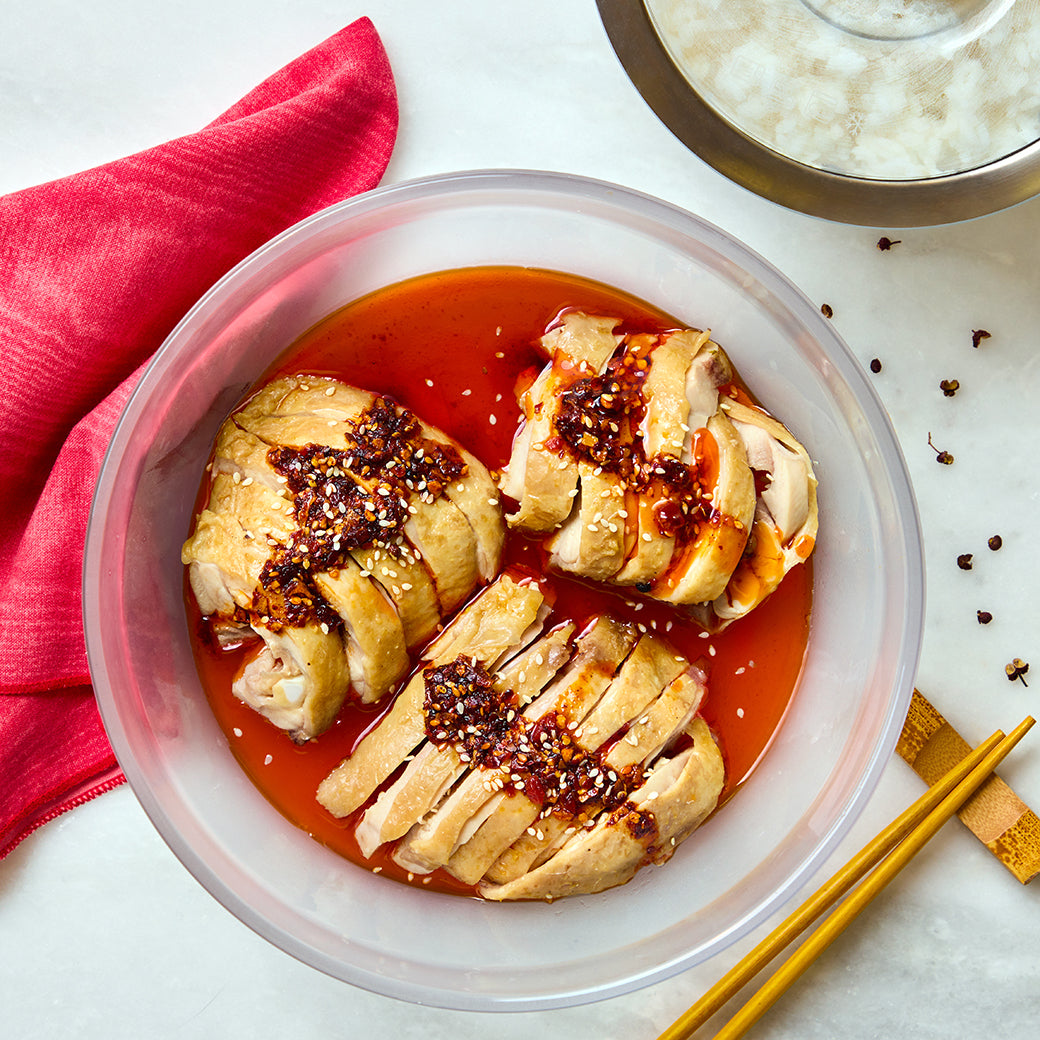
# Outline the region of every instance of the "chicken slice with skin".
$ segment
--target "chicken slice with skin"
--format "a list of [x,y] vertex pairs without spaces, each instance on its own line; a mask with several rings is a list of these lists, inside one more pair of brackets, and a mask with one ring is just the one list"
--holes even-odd
[[694,616],[706,629],[718,630],[748,613],[771,594],[790,570],[807,559],[813,550],[818,531],[817,482],[809,454],[785,426],[760,408],[735,400],[725,400],[722,405],[744,444],[751,469],[766,476],[766,485],[758,496],[751,537],[746,550],[725,589],[714,601],[695,609]]
[[315,585],[332,608],[343,618],[350,682],[364,704],[376,701],[408,671],[409,657],[400,616],[396,608],[377,583],[363,576],[362,570],[354,560],[347,558],[334,573],[321,573],[314,576]]
[[247,663],[241,675],[232,683],[232,693],[282,729],[287,730],[294,742],[302,743],[325,730],[338,713],[350,683],[348,655],[341,638],[335,632],[326,635],[315,627],[285,628],[278,633],[253,627],[264,639],[264,646],[260,653]]
[[516,435],[507,469],[500,484],[503,493],[519,502],[517,512],[507,517],[509,524],[537,534],[552,531],[570,515],[578,481],[577,465],[570,453],[557,448],[554,419],[558,409],[560,394],[580,378],[598,374],[611,358],[621,338],[613,333],[618,319],[588,316],[577,312],[565,315],[559,325],[542,337],[541,348],[550,361],[519,400],[524,414],[522,427]]
[[550,566],[565,572],[574,573],[593,580],[607,580],[612,578],[624,563],[626,550],[627,513],[625,490],[617,479],[584,461],[578,461],[577,466],[579,477],[579,490],[571,515],[548,540],[547,546],[550,551]]
[[490,900],[551,900],[574,894],[599,892],[628,882],[640,867],[649,862],[662,863],[672,856],[674,849],[708,817],[717,804],[724,777],[722,757],[704,721],[695,717],[686,728],[692,744],[674,756],[660,759],[642,785],[630,795],[624,806],[616,812],[602,815],[591,829],[576,832],[555,854],[535,868],[503,884],[484,883],[479,886],[480,895]]
[[[706,690],[703,672],[682,662],[683,670],[658,690],[655,698],[632,718],[628,731],[610,747],[602,762],[602,768],[610,774],[620,774],[637,765],[645,770],[662,751],[672,743],[698,710]],[[543,817],[498,858],[483,877],[487,882],[502,883],[512,880],[550,856],[579,828],[575,822],[559,815],[550,814]],[[639,682],[636,676],[629,682]]]
[[[395,784],[379,795],[375,802],[364,814],[355,831],[362,854],[368,857],[380,845],[400,838],[417,825],[468,769],[468,763],[451,744],[437,744],[427,739]],[[514,691],[519,705],[525,705],[541,691],[569,656],[569,640],[574,628],[573,623],[564,623],[522,650],[496,671],[494,684],[497,692]]]
[[[422,669],[407,682],[383,720],[364,737],[352,754],[323,780],[318,789],[317,799],[332,815],[342,818],[357,810],[425,739],[425,684]],[[508,575],[504,575],[464,607],[424,652],[425,666],[437,666],[465,656],[486,666],[521,642],[538,614],[545,598],[538,585],[530,580],[517,581]]]
[[[595,706],[635,644],[636,634],[632,627],[607,616],[601,616],[577,638],[574,657],[537,703],[542,717],[559,716],[577,726]],[[540,807],[522,792],[510,795],[496,794],[485,808],[488,812],[479,827],[454,851],[445,868],[464,883],[475,884],[504,850],[515,841],[538,816]]]
[[[705,426],[718,407],[719,388],[732,380],[732,369],[723,351],[704,331],[680,330],[663,336],[650,353],[650,366],[643,386],[644,414],[639,430],[644,459],[690,461],[694,431]],[[660,474],[651,480],[648,487],[639,493],[634,513],[632,549],[613,581],[625,585],[652,583],[667,569],[675,548],[675,536],[662,531],[659,510],[667,508],[667,489]]]
[[[389,787],[381,791],[364,813],[355,830],[361,852],[367,858],[379,845],[402,836],[446,792],[465,766],[468,755],[458,753],[453,745],[447,742],[439,743],[426,739],[408,759],[404,770]],[[540,635],[551,608],[544,602],[517,643],[483,670],[490,674],[506,656],[511,660],[524,657],[532,642]],[[479,676],[471,659],[467,659],[466,671]],[[431,725],[427,720],[425,727],[428,733]],[[424,685],[425,693],[429,693],[429,685]]]
[[690,605],[712,600],[722,592],[740,559],[747,541],[754,515],[756,501],[753,475],[747,461],[744,446],[731,421],[720,409],[694,437],[694,453],[702,454],[707,463],[701,471],[709,473],[712,517],[699,525],[692,541],[677,547],[667,571],[654,583],[651,594],[655,597],[675,604]]

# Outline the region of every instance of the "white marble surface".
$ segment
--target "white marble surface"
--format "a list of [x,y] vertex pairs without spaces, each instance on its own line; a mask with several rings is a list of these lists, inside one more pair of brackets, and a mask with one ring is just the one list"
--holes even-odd
[[[633,90],[611,50],[591,0],[531,0],[521,5],[472,0],[251,0],[91,0],[37,0],[32,4],[5,3],[0,46],[1,192],[93,166],[205,124],[264,76],[361,14],[372,16],[395,67],[402,111],[400,141],[387,181],[458,169],[505,166],[556,169],[617,181],[687,207],[749,243],[817,301],[832,304],[836,326],[864,364],[878,356],[885,366],[875,381],[900,436],[920,501],[928,565],[927,627],[918,683],[967,737],[977,739],[1039,711],[1040,657],[1034,659],[1036,686],[1007,681],[1005,662],[1035,656],[1040,563],[1035,545],[1038,364],[1040,201],[964,225],[902,232],[844,227],[780,209],[730,184],[681,147]],[[746,949],[752,940],[690,973],[609,1002],[550,1012],[494,1015],[422,1009],[350,988],[294,961],[246,929],[205,893],[170,854],[125,786],[45,826],[0,864],[0,994],[4,1037],[451,1036],[654,1037]],[[755,1029],[761,1038],[1034,1036],[1040,1013],[1040,883],[1023,888],[959,824],[952,824]],[[868,809],[832,860],[835,867],[920,792],[920,781],[900,760],[892,760]],[[1040,751],[1033,737],[1002,771],[1025,800],[1040,808]],[[936,465],[928,433],[957,460],[951,467]],[[937,386],[944,377],[960,379],[961,392],[946,399]],[[887,253],[874,246],[884,232],[903,241]],[[973,351],[970,330],[983,327],[993,336]],[[955,566],[961,552],[976,554],[970,573]],[[975,622],[979,607],[995,615],[989,627]],[[996,532],[1005,540],[998,554],[985,546]]]

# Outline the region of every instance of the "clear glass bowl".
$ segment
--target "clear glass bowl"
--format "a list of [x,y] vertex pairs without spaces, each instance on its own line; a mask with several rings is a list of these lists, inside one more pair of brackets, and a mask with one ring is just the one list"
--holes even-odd
[[[192,874],[237,917],[285,951],[329,974],[373,991],[421,1003],[461,1009],[534,1010],[606,998],[667,977],[717,953],[764,920],[808,879],[860,813],[891,755],[909,702],[922,632],[923,582],[920,531],[907,471],[889,422],[859,365],[816,307],[765,261],[715,227],[685,211],[618,186],[565,175],[517,170],[452,174],[380,189],[325,210],[275,238],[235,268],[192,309],[160,349],[120,419],[99,481],[88,533],[84,573],[85,623],[92,676],[105,725],[130,784],[158,831]],[[529,265],[571,272],[624,288],[695,326],[711,327],[755,392],[797,428],[816,461],[820,481],[821,533],[815,563],[815,603],[808,654],[794,701],[773,744],[744,789],[661,869],[644,869],[630,884],[600,895],[542,904],[505,905],[418,891],[360,870],[319,845],[276,813],[239,769],[208,707],[193,663],[182,598],[181,550],[205,459],[218,426],[253,381],[288,344],[326,314],[378,287],[424,272],[487,263]]]

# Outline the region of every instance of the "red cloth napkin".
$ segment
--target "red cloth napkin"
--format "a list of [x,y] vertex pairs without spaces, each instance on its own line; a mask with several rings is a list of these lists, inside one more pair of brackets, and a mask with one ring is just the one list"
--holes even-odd
[[393,78],[384,49],[369,19],[360,19],[276,73],[203,130],[101,167],[0,198],[0,490],[0,644],[0,858],[40,823],[122,781],[90,689],[81,617],[80,570],[90,499],[114,424],[146,362],[190,306],[225,272],[272,236],[319,209],[377,185],[387,165],[396,136],[398,112]]

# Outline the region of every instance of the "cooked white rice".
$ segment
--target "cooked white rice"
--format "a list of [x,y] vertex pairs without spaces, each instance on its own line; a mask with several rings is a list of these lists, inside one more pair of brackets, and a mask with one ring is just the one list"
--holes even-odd
[[700,0],[644,0],[661,39],[683,74],[704,100],[740,130],[775,151],[819,169],[862,177],[904,180],[946,175],[982,166],[1040,139],[1040,0]]

